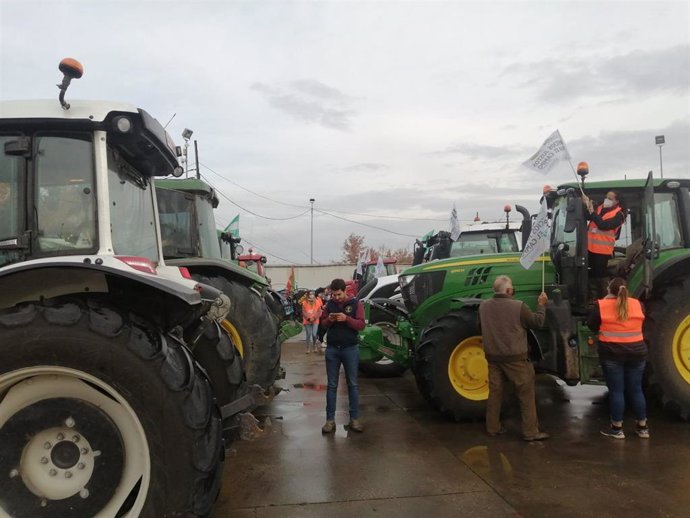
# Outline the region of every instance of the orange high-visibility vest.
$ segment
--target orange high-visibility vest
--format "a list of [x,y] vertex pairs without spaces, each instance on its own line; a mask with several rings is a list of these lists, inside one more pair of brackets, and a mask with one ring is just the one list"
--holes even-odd
[[[622,224],[611,230],[600,230],[594,221],[590,221],[588,228],[588,251],[594,253],[604,255],[612,255],[614,250],[616,235]],[[617,206],[602,216],[602,220],[608,220],[614,218],[621,210],[620,206]],[[597,214],[601,215],[602,210],[602,206],[597,207]]]
[[639,300],[632,298],[628,298],[628,319],[623,322],[619,320],[616,310],[617,298],[605,298],[598,300],[601,320],[601,325],[599,331],[599,340],[603,342],[615,342],[630,343],[643,341],[642,325],[645,317]]

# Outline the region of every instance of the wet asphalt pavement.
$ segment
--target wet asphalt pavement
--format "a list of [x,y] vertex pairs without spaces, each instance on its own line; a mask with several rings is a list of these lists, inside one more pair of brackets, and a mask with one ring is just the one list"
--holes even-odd
[[345,380],[340,378],[336,434],[322,437],[320,429],[325,420],[325,370],[323,354],[305,354],[304,342],[296,341],[283,344],[283,365],[288,375],[280,383],[286,390],[254,413],[264,424],[264,433],[255,440],[232,443],[226,463],[223,487],[216,509],[215,517],[251,518],[450,517],[686,517],[690,516],[690,424],[675,420],[651,405],[649,411],[650,440],[637,438],[632,417],[625,418],[626,440],[616,440],[601,436],[598,431],[608,425],[605,387],[568,387],[548,376],[537,376],[537,402],[542,429],[553,435],[549,441],[528,443],[520,439],[519,412],[514,404],[504,410],[504,424],[509,433],[495,438],[485,435],[483,422],[455,423],[443,418],[425,404],[410,372],[399,378],[377,379],[360,376],[361,418],[366,428],[363,434],[346,432],[343,426],[348,422]]

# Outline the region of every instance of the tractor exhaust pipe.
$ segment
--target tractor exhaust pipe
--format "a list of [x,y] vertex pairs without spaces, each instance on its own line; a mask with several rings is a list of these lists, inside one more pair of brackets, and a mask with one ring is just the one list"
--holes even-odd
[[522,238],[522,248],[524,249],[528,240],[531,231],[532,225],[531,215],[527,209],[523,206],[516,204],[515,209],[523,216],[523,220],[521,228]]

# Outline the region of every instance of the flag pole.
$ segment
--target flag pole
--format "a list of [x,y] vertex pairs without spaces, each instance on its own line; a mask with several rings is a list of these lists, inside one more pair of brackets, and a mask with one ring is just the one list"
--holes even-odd
[[545,261],[542,255],[542,293],[544,292],[545,288]]
[[571,159],[568,159],[568,162],[576,178],[576,181],[580,190],[582,195],[585,196],[582,185],[579,178],[578,179],[577,173],[571,161]]

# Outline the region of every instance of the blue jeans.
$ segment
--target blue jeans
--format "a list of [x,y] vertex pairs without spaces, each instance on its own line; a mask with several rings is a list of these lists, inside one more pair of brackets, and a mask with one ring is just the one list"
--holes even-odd
[[307,346],[316,344],[317,333],[318,323],[312,323],[310,324],[303,324],[304,329],[306,334],[306,342]]
[[646,364],[645,360],[606,360],[602,359],[601,364],[609,392],[610,419],[615,422],[623,421],[626,400],[638,421],[646,419],[646,402],[642,387],[642,380]]
[[359,349],[357,345],[339,347],[328,345],[325,354],[327,381],[326,406],[326,417],[328,421],[333,421],[335,417],[337,392],[341,363],[344,368],[348,388],[349,408],[350,419],[357,419],[359,415],[359,398],[358,375]]

